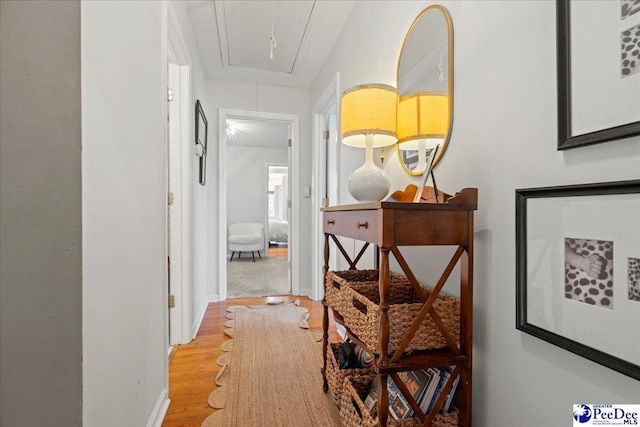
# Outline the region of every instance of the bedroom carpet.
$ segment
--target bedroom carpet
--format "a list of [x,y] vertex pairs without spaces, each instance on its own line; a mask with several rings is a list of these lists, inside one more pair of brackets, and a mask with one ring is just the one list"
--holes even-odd
[[234,258],[233,262],[227,262],[227,288],[228,298],[253,297],[284,295],[290,293],[288,281],[287,261],[287,257],[264,257],[261,259],[257,257],[255,263],[251,260],[251,254],[243,253],[243,258],[239,259]]

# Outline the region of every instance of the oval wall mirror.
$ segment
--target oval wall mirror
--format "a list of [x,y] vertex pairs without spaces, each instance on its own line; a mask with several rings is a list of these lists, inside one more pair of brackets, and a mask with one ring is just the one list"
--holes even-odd
[[398,139],[397,150],[400,163],[410,175],[420,175],[424,172],[429,154],[439,144],[439,148],[433,161],[433,167],[442,159],[449,141],[453,122],[453,25],[448,11],[440,5],[431,5],[421,12],[414,21],[405,38],[398,62],[397,73],[397,85],[400,97],[398,112]]

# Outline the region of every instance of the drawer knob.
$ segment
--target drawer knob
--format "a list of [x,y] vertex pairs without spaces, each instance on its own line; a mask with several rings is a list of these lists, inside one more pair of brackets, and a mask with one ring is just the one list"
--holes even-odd
[[335,220],[327,220],[327,224],[335,224]]
[[357,225],[357,228],[363,228],[367,229],[368,227],[368,222],[366,222],[362,223],[358,221],[356,225]]

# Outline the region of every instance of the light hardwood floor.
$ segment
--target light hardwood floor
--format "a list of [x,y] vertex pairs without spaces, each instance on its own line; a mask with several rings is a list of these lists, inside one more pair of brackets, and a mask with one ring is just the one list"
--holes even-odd
[[[294,300],[299,298],[301,306],[306,307],[310,312],[309,324],[312,329],[322,330],[323,307],[321,302],[313,301],[306,297],[289,296],[280,297],[233,299],[222,302],[209,304],[199,331],[195,339],[189,344],[177,346],[170,356],[169,375],[169,398],[171,402],[164,420],[162,427],[200,427],[205,418],[215,411],[207,403],[208,396],[216,388],[215,379],[220,367],[216,363],[216,359],[223,353],[219,348],[222,342],[228,339],[223,333],[227,306],[240,304],[244,305],[263,304],[272,299]],[[329,342],[338,341],[338,336],[335,330],[335,325],[331,318],[329,330]],[[319,370],[314,374],[321,375]]]
[[276,245],[278,246],[273,246],[268,248],[269,257],[287,257],[288,253],[288,246],[282,245]]

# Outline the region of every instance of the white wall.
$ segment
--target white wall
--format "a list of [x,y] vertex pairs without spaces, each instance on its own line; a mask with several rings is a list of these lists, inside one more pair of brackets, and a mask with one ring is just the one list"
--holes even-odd
[[[454,126],[449,148],[435,171],[439,186],[445,191],[454,192],[463,187],[478,187],[480,200],[475,222],[474,381],[473,423],[478,426],[556,426],[569,424],[573,403],[636,403],[640,392],[640,383],[515,329],[515,213],[514,190],[518,188],[636,179],[640,176],[640,137],[561,152],[557,150],[555,31],[555,1],[512,2],[441,1],[451,14],[455,33]],[[335,73],[340,72],[341,90],[363,83],[376,82],[395,85],[396,63],[404,36],[415,16],[430,3],[420,2],[358,2],[337,45],[311,89],[311,106],[315,103]],[[442,263],[426,262],[425,252],[412,251],[408,259],[421,281],[432,284],[443,269]],[[392,177],[392,189],[399,189],[416,180],[403,172],[394,154],[385,167]]]
[[[242,222],[253,222],[264,223],[267,216],[266,196],[267,190],[267,164],[287,164],[288,149],[284,148],[271,148],[244,146],[235,146],[227,144],[226,162],[227,170],[227,225]],[[267,224],[265,224],[265,232],[267,232]]]
[[166,234],[166,36],[167,3],[163,2],[132,2],[92,1],[81,3],[82,55],[82,153],[83,283],[83,425],[92,427],[145,426],[162,417],[166,403],[168,333],[167,329]]
[[0,9],[0,200],[0,426],[34,426],[69,427],[82,425],[82,268],[80,65],[80,1],[35,2],[1,1]]
[[[214,168],[209,167],[207,171],[207,183],[205,187],[198,183],[199,163],[194,150],[194,154],[191,158],[191,175],[192,191],[191,195],[192,243],[191,251],[192,275],[192,329],[196,329],[202,319],[208,303],[206,285],[207,269],[215,270],[215,264],[206,262],[209,258],[207,252],[208,248],[206,231],[209,227],[215,228],[214,218],[207,218],[207,187],[214,185],[212,180],[216,174]],[[172,0],[169,4],[178,23],[180,34],[184,47],[188,51],[189,63],[184,65],[189,65],[191,72],[191,86],[190,103],[189,132],[189,141],[195,146],[195,100],[200,100],[209,124],[209,151],[216,151],[212,131],[212,124],[217,121],[216,111],[211,107],[206,93],[205,76],[199,51],[191,25],[186,2]]]
[[[298,251],[302,254],[310,254],[311,224],[311,199],[302,197],[303,187],[311,185],[311,153],[309,91],[305,89],[259,84],[234,82],[209,79],[207,83],[207,95],[211,101],[208,114],[217,117],[218,109],[235,109],[239,110],[298,115],[299,119],[299,144],[301,162],[299,166],[300,173],[298,198],[300,205],[300,247]],[[210,226],[207,231],[207,264],[209,268],[207,272],[207,283],[210,299],[216,299],[218,295],[218,229]],[[212,172],[208,177],[207,192],[208,224],[218,224],[218,179]],[[311,282],[311,260],[303,255],[300,259],[300,268],[302,277],[301,290]],[[209,120],[210,147],[216,147],[218,143],[218,120]],[[217,171],[218,159],[218,152],[210,149],[208,156],[208,171]]]

